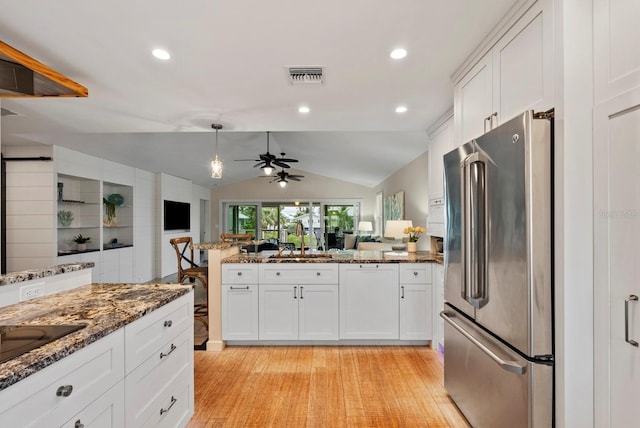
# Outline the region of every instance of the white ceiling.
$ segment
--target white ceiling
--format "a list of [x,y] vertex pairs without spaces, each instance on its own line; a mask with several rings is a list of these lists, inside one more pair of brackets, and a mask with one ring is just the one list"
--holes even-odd
[[[39,143],[59,145],[139,168],[184,177],[206,187],[228,184],[260,175],[252,163],[233,160],[254,158],[266,150],[266,131],[271,131],[271,153],[283,152],[301,161],[294,168],[373,187],[426,150],[426,128],[453,105],[450,76],[515,2],[511,0],[324,0],[313,4],[290,0],[112,0],[104,3],[81,0],[0,0],[0,39],[89,88],[88,99],[2,99],[1,106],[20,115],[2,117],[2,145]],[[324,65],[326,78],[324,86],[289,86],[285,66]],[[215,122],[225,125],[219,136],[219,155],[225,166],[223,180],[209,179],[208,163],[214,152],[214,135],[210,125]],[[173,55],[171,61],[160,61],[149,53],[156,47],[163,47]],[[390,60],[389,51],[400,45],[409,51],[403,60]],[[408,106],[409,111],[401,116],[393,111],[399,103]],[[312,112],[304,116],[296,111],[300,104],[308,105]]]

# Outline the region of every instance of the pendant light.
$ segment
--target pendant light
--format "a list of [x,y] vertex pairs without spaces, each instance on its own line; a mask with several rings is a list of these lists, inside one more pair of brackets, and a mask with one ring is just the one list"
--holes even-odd
[[215,158],[211,162],[211,178],[222,178],[223,167],[223,163],[218,157],[218,131],[224,127],[220,124],[212,124],[211,126],[215,131]]

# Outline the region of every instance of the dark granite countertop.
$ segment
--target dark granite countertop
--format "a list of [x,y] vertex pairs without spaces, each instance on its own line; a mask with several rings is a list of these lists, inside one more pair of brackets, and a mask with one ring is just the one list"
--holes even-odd
[[86,327],[18,357],[0,364],[0,390],[4,389],[134,321],[162,306],[186,294],[193,288],[189,285],[169,284],[90,284],[73,289],[0,308],[0,327],[14,325],[45,325],[86,324]]
[[5,285],[13,284],[30,280],[47,277],[94,267],[94,262],[78,262],[76,263],[70,263],[57,265],[43,268],[39,268],[9,273],[4,275],[0,275],[0,286]]
[[278,253],[270,252],[253,253],[247,254],[243,253],[234,255],[226,258],[221,261],[223,263],[354,263],[358,264],[369,263],[443,263],[442,256],[435,255],[428,251],[421,251],[413,253],[390,251],[349,251],[327,252],[316,252],[308,253],[307,258],[303,256],[296,257],[296,255],[291,256],[285,251],[282,258],[271,258],[270,256]]

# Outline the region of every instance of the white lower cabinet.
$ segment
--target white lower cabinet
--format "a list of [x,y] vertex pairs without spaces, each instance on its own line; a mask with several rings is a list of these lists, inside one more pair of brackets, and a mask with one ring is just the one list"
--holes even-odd
[[399,304],[398,287],[399,281],[397,264],[344,264],[340,265],[340,339],[399,339]]
[[409,264],[402,264],[400,267],[400,340],[432,340],[432,287],[431,283],[432,273],[432,268],[430,264],[424,264],[413,263]]
[[194,412],[193,371],[193,293],[189,293],[125,327],[126,359],[125,397],[126,401],[125,421],[126,427],[168,427],[185,426]]
[[284,265],[264,265],[259,267],[259,340],[338,340],[339,305],[338,286],[338,268],[336,264],[296,264]]
[[117,428],[125,426],[125,406],[123,398],[124,396],[124,381],[121,381],[68,421],[61,427],[66,428]]
[[[76,415],[93,411],[94,405],[104,408],[104,403],[98,401],[103,394],[124,378],[124,330],[116,331],[54,364],[49,366],[0,392],[0,419],[2,427],[24,427],[31,426],[54,427],[62,426]],[[125,404],[120,393],[120,403],[110,405],[118,409]]]
[[259,311],[258,284],[222,284],[222,340],[258,340],[259,336],[259,321],[258,317]]
[[0,427],[108,427],[112,428],[133,427],[184,427],[194,412],[193,375],[193,317],[181,322],[180,317],[185,308],[193,309],[193,293],[189,293],[55,363],[5,389],[0,392]]
[[260,286],[259,299],[260,328],[259,335],[260,340],[338,340],[338,284],[287,285],[265,284]]

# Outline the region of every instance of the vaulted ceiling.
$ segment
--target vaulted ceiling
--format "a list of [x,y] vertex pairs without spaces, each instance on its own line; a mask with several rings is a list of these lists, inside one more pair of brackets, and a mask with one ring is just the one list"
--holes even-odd
[[[374,187],[427,149],[426,129],[453,105],[451,75],[516,1],[512,0],[394,0],[326,0],[314,3],[285,0],[187,0],[114,0],[107,2],[68,0],[55,2],[0,0],[0,39],[89,88],[89,98],[72,99],[1,99],[2,107],[17,114],[1,117],[2,145],[43,143],[58,145],[147,170],[184,177],[208,188],[228,184],[260,175],[253,163],[234,160],[255,158],[266,150],[266,131],[271,131],[270,152],[300,159],[296,169]],[[323,66],[323,85],[290,85],[288,66]],[[208,170],[215,149],[211,123],[221,123],[218,154],[225,164],[223,179],[211,180]],[[173,57],[166,62],[151,56],[152,49],[165,48]],[[403,60],[391,60],[389,52],[400,45],[409,52]],[[297,112],[301,104],[311,108],[307,115]],[[404,104],[408,112],[399,115],[394,108]]]

